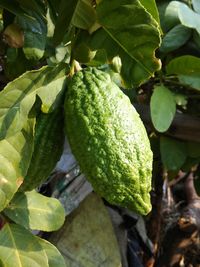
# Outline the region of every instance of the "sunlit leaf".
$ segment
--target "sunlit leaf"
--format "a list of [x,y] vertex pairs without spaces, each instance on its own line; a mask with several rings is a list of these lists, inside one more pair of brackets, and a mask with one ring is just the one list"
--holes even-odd
[[0,168],[0,210],[3,210],[8,204],[11,200],[23,181],[27,171],[32,156],[33,148],[33,143],[34,145],[33,139],[35,120],[33,119],[29,119],[23,129],[10,137],[0,141],[0,163],[1,161]]
[[155,51],[158,47],[160,43],[160,35],[157,22],[153,18],[139,2],[135,0],[127,1],[128,0],[119,1],[115,0],[109,1],[102,0],[97,7],[97,13],[98,23],[103,27],[92,34],[90,41],[90,46],[92,50],[104,49],[107,54],[108,61],[112,60],[113,57],[118,56],[121,58],[122,65],[121,72],[122,77],[127,87],[135,86],[143,82],[147,79],[152,76],[154,72],[160,68],[160,62],[155,56]]
[[27,230],[19,225],[11,224],[6,223],[0,233],[0,258],[3,264],[7,267],[23,267],[27,266],[32,267],[49,267],[48,262],[47,256],[43,247],[38,241],[37,237],[32,234]]
[[34,191],[22,193],[21,192],[17,193],[11,202],[6,210],[4,211],[7,216],[15,222],[29,229],[36,230],[50,231],[54,231],[60,228],[64,222],[65,216],[64,209],[60,203],[57,199],[44,196]]
[[46,240],[42,239],[38,237],[37,238],[38,241],[45,251],[46,255],[47,255],[49,267],[66,267],[65,261],[61,254],[60,253],[57,249],[56,247]]
[[169,170],[179,170],[184,163],[187,157],[187,152],[185,143],[174,139],[162,136],[160,140],[160,145],[161,155],[162,161],[166,169],[167,168]]
[[198,0],[192,0],[192,4],[195,11],[200,14],[200,1]]
[[7,136],[11,136],[21,130],[25,122],[27,121],[28,115],[35,101],[36,95],[40,96],[42,103],[42,110],[47,113],[48,111],[56,106],[65,88],[65,65],[60,65],[54,68],[50,67],[42,67],[41,69],[27,72],[15,80],[9,83],[0,93],[0,140]]

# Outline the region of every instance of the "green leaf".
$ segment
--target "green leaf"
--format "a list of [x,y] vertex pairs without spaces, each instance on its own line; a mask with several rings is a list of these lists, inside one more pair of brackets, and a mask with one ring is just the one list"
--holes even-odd
[[12,266],[19,267],[49,267],[47,257],[45,251],[41,245],[38,241],[37,237],[30,233],[29,231],[18,225],[12,224],[7,223],[0,232],[0,258],[3,264],[7,267],[14,267]]
[[17,23],[20,25],[24,32],[24,45],[23,50],[25,54],[27,59],[37,60],[41,59],[44,54],[46,43],[47,27],[47,23],[43,16],[42,16],[36,12],[32,11],[34,10],[25,9],[27,14],[29,15],[29,17],[25,17],[19,16],[16,18]]
[[184,56],[178,57],[170,61],[166,67],[166,70],[167,74],[177,74],[179,79],[181,83],[186,84],[198,90],[200,90],[200,77],[199,79],[200,73],[200,58],[188,55],[186,55]]
[[161,158],[164,165],[167,170],[179,170],[184,163],[187,157],[187,152],[185,143],[171,138],[165,137],[162,136],[160,139],[160,144]]
[[188,55],[186,55],[184,56],[178,57],[174,59],[171,60],[168,64],[166,70],[168,75],[169,74],[173,74],[188,75],[192,74],[192,75],[196,74],[199,75],[200,73],[200,58]]
[[173,94],[169,89],[162,85],[161,86],[157,86],[155,87],[151,98],[150,105],[151,117],[154,127],[160,132],[164,132],[170,127],[171,123],[173,120],[176,110],[176,104],[175,99]]
[[200,157],[200,143],[191,141],[187,143],[188,155],[188,156],[192,158],[196,158]]
[[26,16],[25,11],[21,8],[17,2],[18,1],[14,1],[14,0],[11,2],[7,0],[1,0],[0,3],[0,7],[5,9],[16,15],[25,16]]
[[49,242],[45,240],[38,237],[37,236],[38,241],[45,251],[46,255],[47,255],[49,267],[66,267],[65,261],[61,254],[60,253],[54,245],[53,245]]
[[154,72],[160,68],[160,61],[155,56],[155,51],[160,44],[160,35],[157,22],[152,17],[137,0],[130,0],[132,1],[124,0],[120,1],[116,0],[107,1],[103,0],[97,7],[96,11],[97,11],[98,22],[102,27],[102,29],[97,30],[91,38],[90,44],[93,50],[104,49],[107,53],[108,61],[117,56],[121,57],[122,64],[121,75],[128,87],[137,86],[153,75]]
[[56,23],[54,35],[54,41],[57,46],[62,40],[69,27],[73,25],[74,26],[81,29],[88,30],[89,30],[96,21],[96,13],[94,8],[92,5],[92,1],[88,0],[84,0],[68,1],[63,0],[60,5],[57,22]]
[[191,29],[188,28],[180,24],[178,25],[177,25],[173,28],[164,36],[160,50],[161,52],[168,53],[176,49],[177,49],[186,43],[189,39],[191,35]]
[[143,0],[139,0],[140,2],[144,7],[152,16],[157,22],[160,27],[160,22],[159,13],[157,8],[156,1],[154,0],[148,0],[150,1]]
[[33,67],[33,63],[27,60],[22,50],[23,49],[11,48],[11,47],[7,49],[6,62],[5,67],[5,71],[6,77],[12,80],[18,77],[28,70],[29,70]]
[[191,9],[186,4],[179,2],[178,15],[181,22],[184,26],[194,29],[199,33],[200,33],[200,14],[199,14],[195,12]]
[[18,132],[11,137],[4,139],[0,141],[0,160],[1,164],[0,173],[0,211],[4,209],[8,204],[11,200],[23,181],[28,169],[32,155],[33,151],[33,146],[34,142],[33,139],[34,131],[35,119],[28,119],[25,126],[20,132]]
[[28,229],[45,231],[49,232],[58,230],[63,224],[65,219],[65,213],[64,209],[60,203],[57,199],[44,196],[40,194],[33,190],[25,193],[20,192],[16,193],[15,197],[14,197],[9,205],[4,211],[7,216],[16,223],[23,226]]
[[188,85],[192,88],[196,89],[196,90],[200,91],[200,77],[196,75],[178,75],[179,81],[183,84]]
[[36,95],[40,96],[42,103],[42,110],[47,113],[50,109],[54,109],[59,103],[65,88],[65,65],[59,65],[55,68],[49,67],[42,67],[41,69],[27,72],[15,80],[9,83],[0,94],[0,139],[13,135],[22,129],[23,125],[27,121],[28,115],[35,101]]
[[[193,167],[200,163],[200,157],[198,158],[187,157],[187,158],[182,167],[181,168],[183,172],[190,172]],[[195,181],[197,179],[194,179],[194,183]]]
[[58,18],[55,27],[54,35],[53,39],[55,44],[57,45],[62,41],[63,37],[68,30],[69,27],[74,13],[78,2],[80,0],[71,0],[65,1],[67,0],[61,0],[60,7],[59,5]]
[[93,8],[91,0],[79,0],[74,13],[72,19],[71,23],[75,26],[79,28],[87,30],[90,29],[95,22],[96,20],[96,16],[95,9]]
[[45,9],[44,3],[41,1],[38,2],[34,0],[17,0],[19,3],[21,7],[36,11],[36,12],[40,13],[41,16],[44,13]]
[[192,0],[192,4],[195,11],[200,14],[200,4],[199,0]]
[[168,5],[166,7],[164,13],[164,20],[163,24],[165,25],[166,29],[167,30],[177,25],[178,24],[180,24],[180,20],[178,15],[179,5],[180,7],[180,2],[178,1],[170,1]]

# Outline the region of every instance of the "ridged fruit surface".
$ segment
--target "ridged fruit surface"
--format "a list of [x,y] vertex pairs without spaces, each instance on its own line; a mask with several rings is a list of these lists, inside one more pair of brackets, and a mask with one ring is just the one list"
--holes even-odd
[[152,153],[148,137],[143,124],[137,112],[130,102],[129,98],[123,93],[117,85],[112,82],[108,74],[95,68],[87,68],[78,72],[73,76],[68,88],[65,101],[65,127],[66,131],[72,151],[80,165],[81,169],[91,183],[95,191],[111,203],[126,207],[141,214],[147,214],[151,209],[150,197],[149,193],[151,189]]
[[35,133],[34,140],[34,149],[30,165],[29,166],[28,171],[20,190],[26,191],[34,189],[47,179],[53,169],[60,158],[63,150],[64,141],[63,118],[63,113],[61,109],[60,109],[48,114],[41,113],[38,117],[36,123]]

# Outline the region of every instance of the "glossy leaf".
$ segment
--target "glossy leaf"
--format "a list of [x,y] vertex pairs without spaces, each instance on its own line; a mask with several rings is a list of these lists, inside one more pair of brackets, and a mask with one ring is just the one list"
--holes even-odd
[[0,211],[4,209],[8,204],[11,200],[23,181],[28,169],[32,155],[34,142],[33,140],[35,120],[33,119],[29,119],[23,129],[10,137],[0,141],[0,160],[1,164],[0,171]]
[[189,39],[191,35],[191,29],[188,28],[180,24],[178,25],[177,25],[173,28],[164,36],[160,50],[161,52],[168,53],[176,49],[177,49],[186,43]]
[[192,0],[192,4],[195,11],[196,12],[200,14],[200,1],[198,0]]
[[184,26],[195,29],[199,34],[200,32],[200,14],[197,13],[193,11],[190,7],[185,4],[180,2],[179,5],[178,15],[181,22]]
[[175,99],[173,94],[169,89],[164,86],[160,85],[162,86],[157,86],[155,87],[151,98],[150,105],[151,117],[154,127],[160,132],[165,132],[170,126],[175,114],[176,110],[176,104]]
[[174,139],[162,136],[160,139],[160,148],[162,161],[164,165],[167,170],[179,170],[184,163],[187,157],[187,152],[185,143]]
[[160,35],[157,22],[153,18],[139,2],[135,0],[130,1],[126,0],[120,1],[116,0],[108,1],[102,0],[95,11],[97,11],[98,23],[103,27],[94,33],[90,40],[90,45],[93,50],[104,49],[107,54],[108,61],[112,60],[113,57],[120,56],[122,63],[121,74],[127,87],[135,86],[143,82],[151,76],[152,76],[154,72],[160,68],[160,64],[159,60],[155,58],[155,51],[158,47],[160,43]]
[[47,26],[46,21],[43,16],[34,11],[25,9],[27,14],[31,17],[26,17],[18,16],[16,19],[18,24],[20,25],[24,32],[24,45],[23,50],[25,54],[27,59],[32,60],[39,60],[44,54],[46,43]]
[[26,228],[34,230],[50,231],[54,231],[60,228],[64,222],[65,218],[65,213],[64,209],[58,200],[54,198],[46,197],[40,194],[35,191],[28,191],[30,192],[21,193],[21,192],[17,193],[7,208],[4,212],[9,218],[18,224],[23,226]]
[[188,55],[186,55],[184,56],[178,57],[174,59],[171,60],[166,67],[167,74],[177,74],[179,79],[181,83],[186,84],[198,90],[200,90],[200,77],[199,79],[200,73],[200,58]]
[[165,13],[165,22],[173,26],[177,25],[179,23],[189,28],[193,28],[194,29],[198,32],[200,33],[200,14],[199,14],[195,12],[187,5],[186,4],[179,1],[171,1],[167,7]]
[[200,91],[200,77],[196,75],[178,75],[179,80],[182,84],[189,85],[189,87],[196,89],[196,90]]
[[48,111],[56,106],[59,101],[65,86],[65,65],[60,65],[54,68],[50,67],[42,67],[41,69],[27,72],[15,80],[9,83],[0,94],[0,139],[16,134],[17,132],[21,130],[24,124],[28,120],[28,115],[35,101],[36,95],[40,96],[42,103],[42,110],[47,113]]
[[65,261],[61,254],[60,253],[54,245],[53,245],[49,242],[45,240],[38,237],[37,238],[38,241],[45,251],[46,255],[47,255],[49,267],[66,267]]
[[47,256],[43,247],[38,241],[37,237],[32,234],[27,230],[19,225],[11,224],[6,223],[0,233],[0,258],[3,264],[7,267],[23,267],[27,266],[32,267],[49,267],[48,262]]
[[196,74],[199,75],[200,73],[200,58],[188,55],[186,55],[184,56],[178,57],[174,59],[171,60],[168,64],[166,68],[167,72],[167,74],[173,74],[188,75],[192,74],[192,75]]
[[164,21],[164,27],[168,30],[179,24],[180,24],[180,20],[178,14],[180,3],[179,1],[170,1],[168,5],[166,7],[164,11],[164,17],[163,15]]

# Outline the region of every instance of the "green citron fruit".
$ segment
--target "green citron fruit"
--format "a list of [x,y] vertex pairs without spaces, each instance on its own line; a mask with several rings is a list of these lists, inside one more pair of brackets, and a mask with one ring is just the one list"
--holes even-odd
[[61,109],[57,109],[57,110],[51,113],[47,114],[41,113],[38,117],[36,121],[34,141],[34,149],[31,161],[26,175],[23,183],[20,188],[20,191],[28,191],[33,189],[37,187],[43,183],[48,177],[54,168],[56,164],[60,158],[63,150],[65,135],[64,137],[63,122],[63,112]]
[[78,72],[73,76],[68,88],[65,101],[65,127],[71,148],[81,168],[97,193],[103,197],[112,204],[116,204],[130,209],[144,215],[150,212],[151,208],[150,196],[149,193],[151,189],[152,153],[148,137],[143,124],[137,112],[130,102],[129,98],[123,93],[117,85],[112,82],[110,76],[106,73],[95,68],[87,68]]

